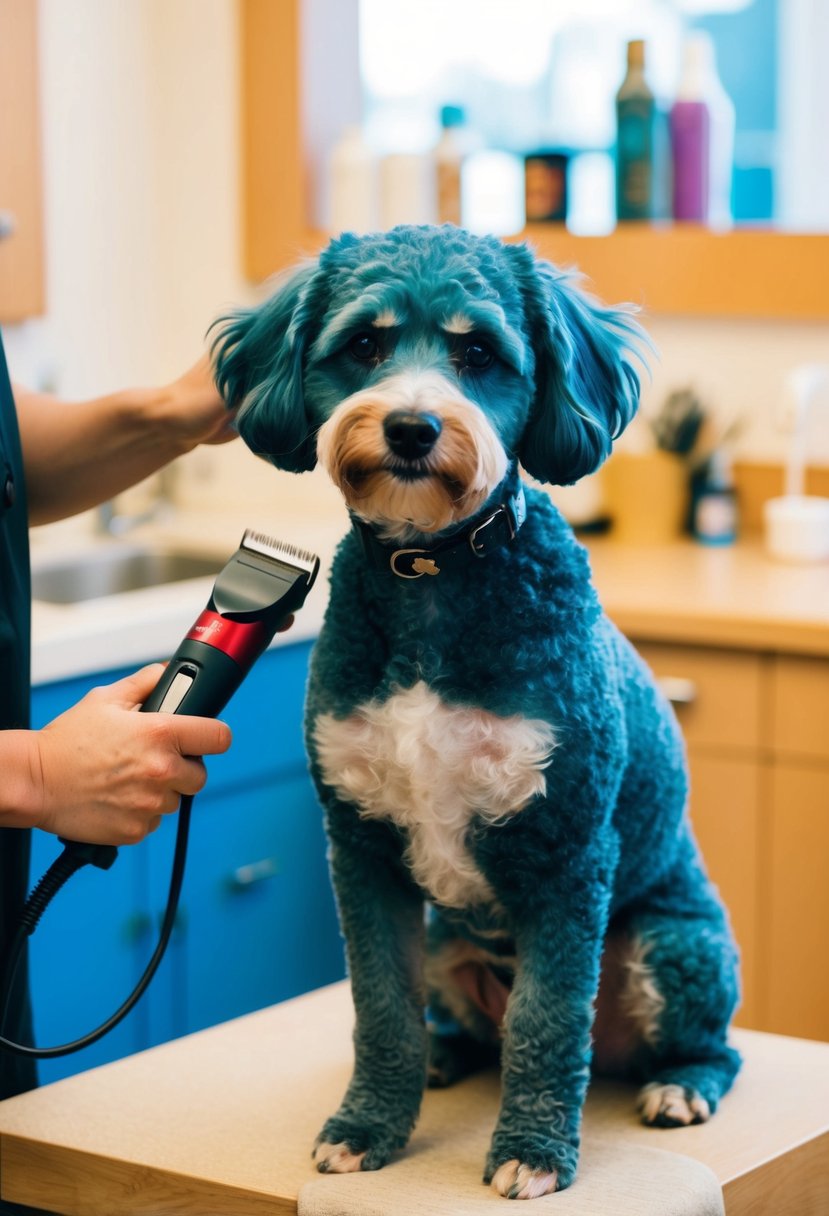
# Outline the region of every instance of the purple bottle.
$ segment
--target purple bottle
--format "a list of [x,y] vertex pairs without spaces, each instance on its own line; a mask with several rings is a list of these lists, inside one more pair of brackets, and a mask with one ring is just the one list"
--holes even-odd
[[673,179],[672,196],[672,213],[675,220],[703,223],[708,222],[709,214],[711,149],[709,109],[704,99],[704,87],[701,58],[696,40],[689,40],[685,47],[684,68],[677,99],[670,112],[670,135]]

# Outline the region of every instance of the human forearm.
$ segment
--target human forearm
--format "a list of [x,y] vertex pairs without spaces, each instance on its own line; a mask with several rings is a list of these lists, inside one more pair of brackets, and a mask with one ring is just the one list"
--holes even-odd
[[21,730],[0,731],[0,815],[0,828],[28,828],[36,826],[37,813],[38,763],[34,732]]
[[134,390],[87,402],[68,403],[46,396],[16,392],[26,473],[30,519],[35,525],[70,516],[104,501],[157,470],[188,448],[176,446],[164,426],[154,427],[151,419],[156,407],[153,390]]
[[40,524],[63,518],[98,504],[134,484],[201,443],[219,443],[233,437],[229,416],[215,387],[206,357],[180,379],[162,388],[126,390],[90,400],[70,403],[15,387],[15,396],[24,457],[31,523]]

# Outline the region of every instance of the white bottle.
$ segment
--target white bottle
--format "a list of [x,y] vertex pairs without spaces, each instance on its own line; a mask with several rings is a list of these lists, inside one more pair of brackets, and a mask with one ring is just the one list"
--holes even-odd
[[346,231],[365,234],[378,228],[378,199],[376,159],[364,139],[360,127],[354,126],[346,128],[331,154],[329,162],[329,226],[332,233],[337,234]]
[[464,227],[473,233],[507,236],[520,232],[525,224],[524,160],[513,153],[491,149],[483,149],[468,155],[462,167],[462,195],[464,203]]
[[433,224],[436,216],[435,166],[432,158],[427,154],[412,152],[399,152],[384,156],[380,163],[380,226],[385,230],[401,224]]

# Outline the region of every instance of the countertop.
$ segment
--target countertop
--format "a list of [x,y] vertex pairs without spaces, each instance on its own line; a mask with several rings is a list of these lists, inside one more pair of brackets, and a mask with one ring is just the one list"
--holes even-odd
[[589,544],[594,581],[605,609],[622,631],[632,638],[829,656],[829,562],[809,565],[786,564],[768,557],[759,540],[743,541],[729,547],[707,547],[688,539],[662,545],[623,545],[608,538]]
[[[829,563],[799,566],[776,562],[765,554],[759,541],[745,541],[728,548],[709,548],[684,539],[668,544],[632,546],[604,538],[588,543],[595,584],[607,613],[632,638],[829,656]],[[213,581],[209,576],[66,606],[35,602],[33,609],[33,679],[36,684],[147,662],[171,654],[207,601]],[[212,516],[181,511],[166,521],[130,533],[130,543],[145,540],[216,557],[217,570],[233,553],[246,527],[252,527],[318,553],[321,559],[320,577],[292,629],[274,639],[277,647],[317,635],[327,600],[329,571],[335,548],[348,526],[347,515],[325,512],[316,517],[243,517],[225,512]],[[56,543],[63,558],[73,547],[45,536],[33,544],[33,563],[54,555]],[[92,542],[86,541],[72,543],[79,552]]]

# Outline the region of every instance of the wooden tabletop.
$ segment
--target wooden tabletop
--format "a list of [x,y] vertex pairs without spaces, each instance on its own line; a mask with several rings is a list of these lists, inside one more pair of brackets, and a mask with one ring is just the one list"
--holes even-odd
[[[0,1105],[0,1192],[2,1198],[74,1216],[163,1216],[167,1213],[231,1216],[297,1212],[300,1193],[308,1199],[298,1210],[311,1213],[315,1187],[371,1188],[382,1177],[398,1186],[398,1201],[389,1211],[473,1212],[494,1197],[481,1183],[481,1169],[498,1104],[498,1075],[483,1074],[449,1090],[428,1092],[410,1148],[380,1174],[321,1177],[311,1167],[310,1148],[323,1119],[336,1108],[350,1076],[353,1015],[348,984],[339,984],[9,1100]],[[566,1212],[598,1212],[605,1207],[581,1206],[597,1179],[602,1157],[611,1153],[617,1178],[620,1160],[643,1158],[655,1179],[659,1162],[685,1162],[720,1181],[728,1216],[825,1216],[829,1209],[829,1045],[736,1030],[733,1039],[747,1060],[735,1087],[709,1124],[670,1132],[641,1127],[634,1112],[634,1088],[598,1081],[591,1088],[585,1115],[583,1165],[578,1184],[567,1192]],[[614,1201],[611,1180],[600,1176],[609,1216],[633,1210]],[[420,1206],[407,1207],[402,1197],[421,1187]],[[440,1176],[439,1206],[426,1202]],[[447,1185],[446,1155],[459,1164]]]
[[716,548],[681,539],[664,544],[630,545],[603,538],[588,543],[595,585],[605,609],[622,631],[632,638],[829,656],[829,562],[799,565],[780,562],[768,557],[759,541],[741,541],[733,546]]

